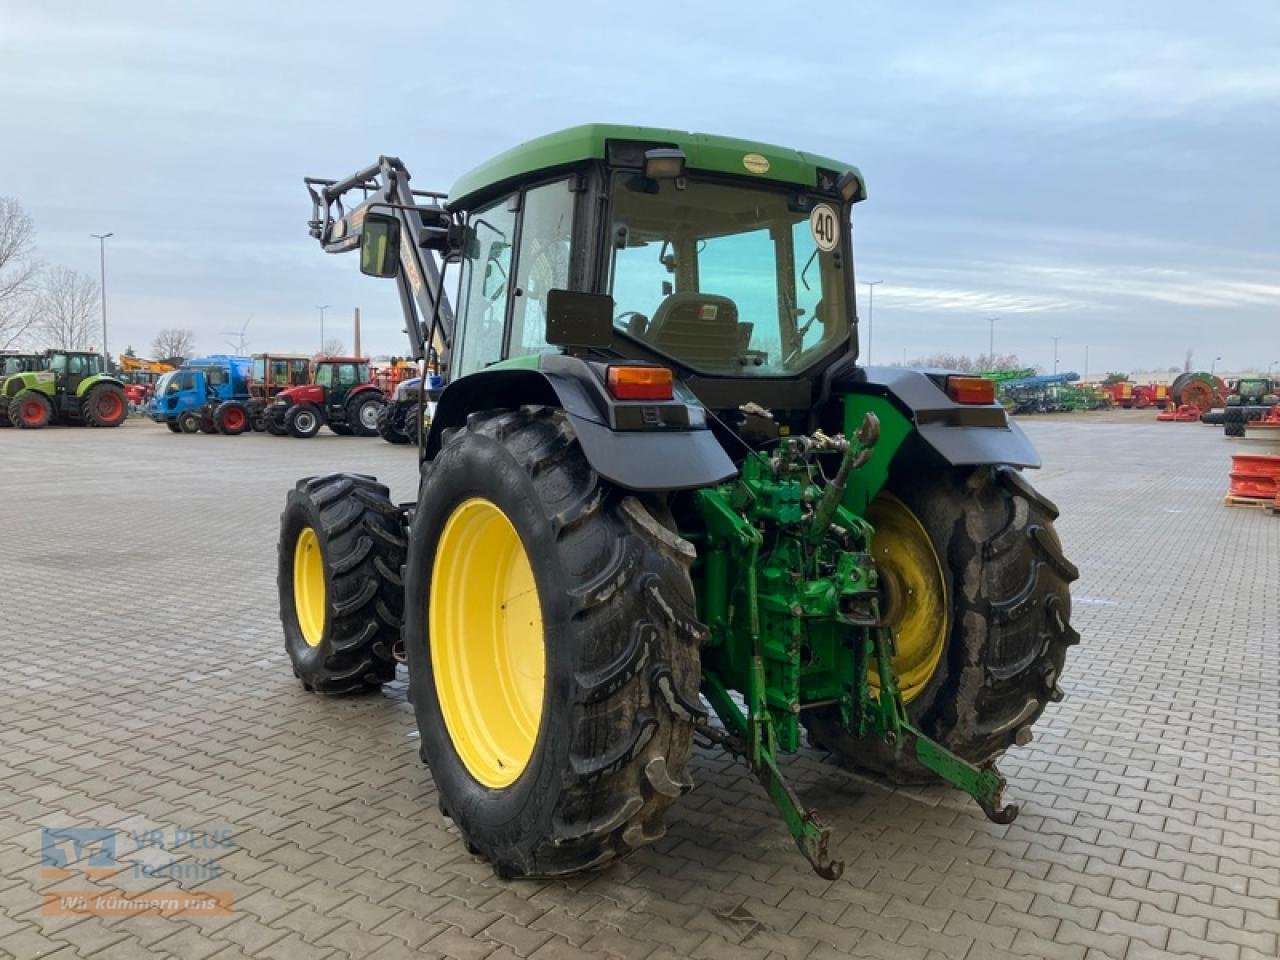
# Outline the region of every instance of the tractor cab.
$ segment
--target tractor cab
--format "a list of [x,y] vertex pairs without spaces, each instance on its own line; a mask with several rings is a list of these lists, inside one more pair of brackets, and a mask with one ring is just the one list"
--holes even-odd
[[0,351],[0,380],[11,375],[39,370],[43,369],[46,358],[41,354],[31,354],[14,351]]

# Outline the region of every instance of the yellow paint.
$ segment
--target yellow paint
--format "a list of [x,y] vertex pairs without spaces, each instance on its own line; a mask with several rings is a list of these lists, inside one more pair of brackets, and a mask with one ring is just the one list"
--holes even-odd
[[[892,663],[904,702],[910,702],[924,690],[936,670],[945,649],[950,625],[950,610],[941,562],[926,531],[909,507],[894,495],[882,492],[870,505],[867,518],[874,528],[872,551],[882,586],[882,617],[893,630],[898,649]],[[872,671],[869,677],[871,688],[878,689],[879,677]]]
[[545,646],[540,600],[529,559],[515,527],[497,505],[483,498],[471,498],[457,506],[445,524],[434,560],[428,612],[431,660],[437,695],[452,745],[472,777],[487,788],[503,789],[515,782],[528,766],[540,729],[545,683]]
[[311,647],[319,646],[324,633],[327,601],[324,564],[318,538],[313,528],[307,526],[299,535],[295,544],[293,592],[296,616],[305,641]]

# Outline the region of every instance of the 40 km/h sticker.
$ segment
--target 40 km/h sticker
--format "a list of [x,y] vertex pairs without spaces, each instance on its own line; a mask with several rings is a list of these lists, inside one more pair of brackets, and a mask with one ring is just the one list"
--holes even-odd
[[811,235],[820,251],[829,252],[837,248],[839,237],[839,221],[837,213],[830,205],[820,204],[813,209],[810,218]]

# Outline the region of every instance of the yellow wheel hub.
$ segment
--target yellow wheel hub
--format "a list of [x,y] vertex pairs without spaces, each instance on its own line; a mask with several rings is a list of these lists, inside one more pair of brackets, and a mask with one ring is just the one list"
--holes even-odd
[[[892,627],[898,649],[892,663],[904,701],[909,702],[921,693],[934,674],[945,648],[950,626],[950,614],[945,581],[941,562],[926,531],[910,508],[894,495],[882,492],[870,506],[866,517],[875,529],[871,550],[880,576],[882,617]],[[872,671],[869,676],[871,688],[878,689],[879,677]]]
[[538,736],[543,706],[545,677],[545,648],[540,599],[529,559],[515,527],[497,506],[484,498],[471,498],[458,505],[444,525],[434,561],[428,611],[431,660],[438,700],[452,744],[469,773],[482,785],[494,789],[509,787],[527,767]]
[[325,626],[327,600],[324,565],[318,538],[313,528],[307,526],[296,539],[293,569],[293,590],[295,610],[300,629],[307,644],[312,647],[318,646],[322,639]]

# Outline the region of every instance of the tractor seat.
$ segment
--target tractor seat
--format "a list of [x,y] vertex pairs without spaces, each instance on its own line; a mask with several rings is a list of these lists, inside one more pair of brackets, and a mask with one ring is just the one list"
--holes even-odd
[[736,372],[738,368],[737,360],[740,354],[738,315],[736,304],[727,297],[707,293],[683,292],[670,295],[661,302],[648,325],[645,336],[656,348],[696,368]]

